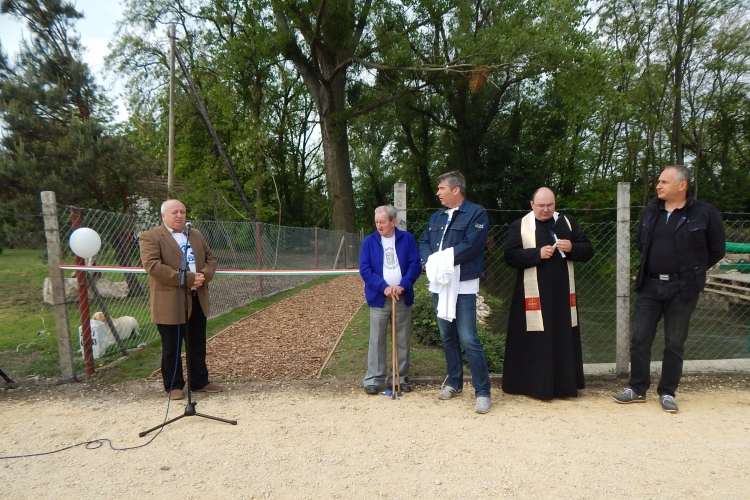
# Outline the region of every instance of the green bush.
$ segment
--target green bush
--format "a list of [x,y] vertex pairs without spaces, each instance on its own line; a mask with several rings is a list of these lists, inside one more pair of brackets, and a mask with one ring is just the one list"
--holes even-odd
[[482,325],[478,325],[477,335],[484,348],[490,373],[502,373],[505,348],[505,334],[499,334],[485,330]]
[[432,301],[432,293],[427,289],[426,282],[420,280],[414,285],[415,297],[414,305],[412,307],[412,332],[410,336],[420,344],[431,346],[442,346]]
[[[412,310],[412,339],[418,343],[424,345],[441,347],[442,345],[432,300],[432,293],[428,291],[427,286],[420,280],[415,286],[415,300]],[[505,334],[499,334],[490,331],[478,324],[478,336],[485,350],[490,373],[502,373],[505,346]],[[484,295],[486,304],[490,306],[491,310],[498,310],[503,304],[503,300],[489,295]]]

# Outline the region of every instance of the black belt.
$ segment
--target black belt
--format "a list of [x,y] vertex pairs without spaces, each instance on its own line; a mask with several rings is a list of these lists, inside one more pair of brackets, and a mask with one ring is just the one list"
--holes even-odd
[[674,281],[678,279],[680,275],[676,274],[666,274],[650,273],[648,274],[649,278],[656,279],[662,281]]

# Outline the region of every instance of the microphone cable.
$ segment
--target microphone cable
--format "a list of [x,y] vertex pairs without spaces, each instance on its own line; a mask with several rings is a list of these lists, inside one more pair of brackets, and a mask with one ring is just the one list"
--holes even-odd
[[[59,453],[76,447],[83,446],[88,450],[93,450],[101,448],[106,442],[113,451],[127,451],[142,448],[152,443],[161,433],[165,427],[161,427],[148,441],[139,445],[121,448],[115,447],[111,440],[107,438],[102,438],[79,442],[56,450],[29,454],[18,455],[0,456],[0,460],[2,460],[37,457]],[[178,283],[178,295],[176,317],[178,318],[177,333],[176,358],[173,369],[173,374],[171,378],[170,389],[167,394],[167,405],[165,415],[162,423],[166,422],[168,418],[171,401],[170,395],[172,391],[177,369],[177,363],[181,363],[181,330],[179,321],[180,309],[180,292],[182,285]],[[189,240],[184,251],[186,267],[185,273],[187,273],[187,250],[189,246]],[[185,280],[185,288],[187,285],[187,280]]]

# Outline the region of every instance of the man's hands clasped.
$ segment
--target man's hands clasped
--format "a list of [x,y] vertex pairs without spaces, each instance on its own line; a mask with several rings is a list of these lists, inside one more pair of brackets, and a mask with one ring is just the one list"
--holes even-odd
[[385,290],[384,291],[384,295],[387,297],[392,297],[396,299],[397,300],[399,300],[401,295],[404,293],[404,288],[400,286],[387,286]]

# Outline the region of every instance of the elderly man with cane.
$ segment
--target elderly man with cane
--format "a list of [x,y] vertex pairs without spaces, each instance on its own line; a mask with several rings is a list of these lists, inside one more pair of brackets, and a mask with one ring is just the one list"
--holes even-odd
[[395,207],[388,205],[376,207],[374,216],[376,231],[366,237],[362,244],[359,267],[361,276],[364,282],[366,300],[370,309],[370,334],[366,374],[363,380],[364,390],[368,395],[376,395],[387,378],[386,347],[387,326],[394,310],[396,314],[394,335],[397,339],[397,353],[393,358],[398,360],[396,370],[401,390],[409,393],[411,389],[408,378],[410,362],[409,348],[414,291],[413,287],[421,272],[421,263],[415,240],[411,234],[396,227],[398,221]]

